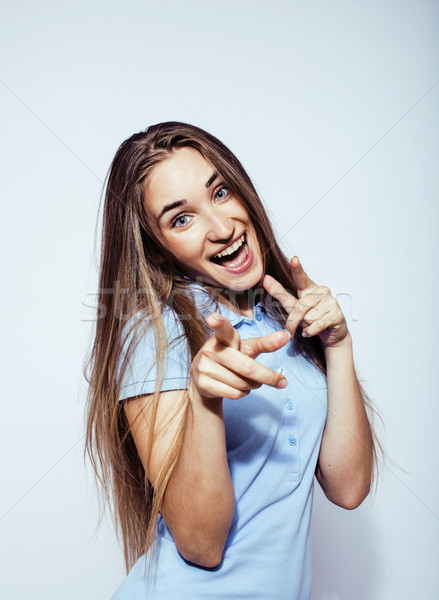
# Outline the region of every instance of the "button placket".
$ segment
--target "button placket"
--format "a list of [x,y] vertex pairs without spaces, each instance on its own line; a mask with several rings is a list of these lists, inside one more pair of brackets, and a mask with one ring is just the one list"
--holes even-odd
[[294,433],[290,433],[284,442],[287,448],[287,477],[289,481],[299,481],[301,476],[300,460],[299,441],[298,435],[295,431]]
[[295,384],[294,376],[290,371],[286,362],[282,362],[281,353],[279,356],[280,360],[271,364],[270,368],[274,371],[281,375],[285,375],[287,378],[291,377],[289,384],[285,389],[279,391],[279,409],[282,410],[282,422],[281,426],[282,434],[279,438],[279,444],[285,467],[285,477],[288,481],[295,482],[299,482],[301,477],[300,436],[299,405],[290,398],[295,398],[297,386]]
[[291,399],[290,393],[295,391],[292,389],[289,394],[286,387],[287,394],[286,399],[284,395],[284,429],[285,433],[284,442],[287,464],[287,472],[286,476],[289,481],[300,481],[301,473],[300,446],[300,429],[297,403]]

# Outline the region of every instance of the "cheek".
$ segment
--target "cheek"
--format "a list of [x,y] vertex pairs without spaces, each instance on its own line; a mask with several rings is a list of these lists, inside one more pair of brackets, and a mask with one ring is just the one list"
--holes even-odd
[[170,236],[164,240],[165,247],[181,262],[194,261],[199,257],[202,251],[202,245],[196,236],[178,235],[174,236]]

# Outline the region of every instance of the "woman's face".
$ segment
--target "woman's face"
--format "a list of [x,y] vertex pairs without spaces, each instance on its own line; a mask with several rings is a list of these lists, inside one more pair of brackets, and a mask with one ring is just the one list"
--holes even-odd
[[172,254],[181,270],[191,278],[224,289],[238,292],[250,289],[259,282],[263,274],[263,261],[255,230],[246,210],[226,187],[212,165],[195,149],[184,147],[173,152],[173,154],[156,165],[148,177],[144,188],[146,209],[151,226],[157,237]]

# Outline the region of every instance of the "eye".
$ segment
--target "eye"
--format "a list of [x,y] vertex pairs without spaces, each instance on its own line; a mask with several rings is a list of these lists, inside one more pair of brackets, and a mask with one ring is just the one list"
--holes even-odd
[[216,191],[215,195],[215,199],[217,200],[221,200],[225,198],[229,193],[228,189],[224,186],[222,186]]
[[189,215],[183,215],[185,214],[177,216],[175,219],[172,220],[171,225],[172,228],[179,227],[183,227],[187,225],[190,219]]

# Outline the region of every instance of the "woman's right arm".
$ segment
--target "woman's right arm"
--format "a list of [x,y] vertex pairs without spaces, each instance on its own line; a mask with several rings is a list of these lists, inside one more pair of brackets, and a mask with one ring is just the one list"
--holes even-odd
[[[226,318],[211,315],[209,323],[215,333],[203,346],[192,362],[189,388],[187,394],[182,390],[162,392],[158,404],[153,444],[149,465],[145,465],[147,450],[148,413],[150,409],[150,396],[142,396],[125,404],[125,410],[132,429],[133,438],[152,485],[156,483],[161,465],[183,421],[187,403],[187,413],[181,450],[167,487],[161,509],[162,515],[174,538],[178,551],[187,560],[204,567],[213,567],[219,564],[233,517],[235,505],[234,490],[228,466],[223,411],[223,397],[237,399],[248,395],[251,390],[265,384],[277,387],[286,378],[253,360],[259,353],[273,351],[284,345],[288,339],[288,333],[278,332],[255,339],[241,341],[239,335]],[[143,415],[133,423],[141,409]]]

